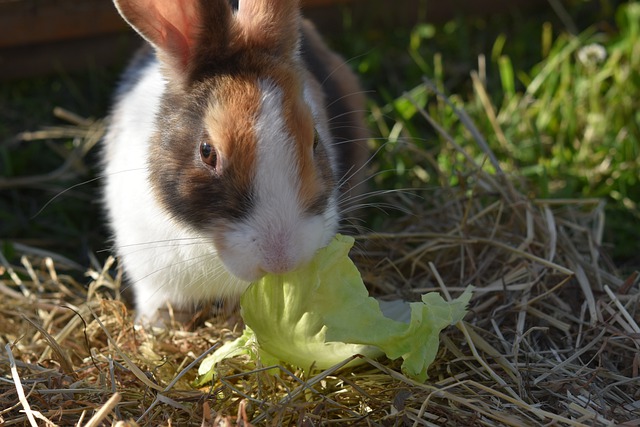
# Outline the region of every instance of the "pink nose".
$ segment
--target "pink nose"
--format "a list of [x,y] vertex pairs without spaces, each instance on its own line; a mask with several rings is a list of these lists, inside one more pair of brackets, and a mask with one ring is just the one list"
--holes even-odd
[[282,274],[290,271],[295,268],[297,263],[290,257],[282,254],[275,253],[271,253],[264,256],[261,264],[261,269],[268,273],[278,274]]
[[261,248],[262,261],[260,266],[262,270],[268,273],[279,274],[285,273],[295,269],[298,263],[297,257],[292,253],[291,248],[287,243],[285,239],[273,239],[270,245],[266,245]]

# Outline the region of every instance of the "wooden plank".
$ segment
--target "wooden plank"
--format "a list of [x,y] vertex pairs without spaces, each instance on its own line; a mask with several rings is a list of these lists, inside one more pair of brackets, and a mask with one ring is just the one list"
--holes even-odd
[[19,0],[6,3],[0,3],[0,48],[54,42],[111,33],[123,30],[126,26],[110,1],[102,0],[83,0],[33,1]]
[[[0,0],[0,80],[49,74],[61,71],[68,72],[119,63],[140,43],[139,39],[120,17],[110,0]],[[531,7],[543,7],[547,3],[542,0],[452,0],[445,2],[437,0],[301,0],[305,9],[304,14],[313,21],[322,33],[334,35],[342,30],[344,11],[349,11],[353,28],[383,28],[390,29],[400,25],[412,26],[421,18],[417,11],[426,11],[426,20],[430,22],[442,22],[457,15],[503,13],[509,10]]]
[[95,37],[70,39],[55,43],[44,43],[26,46],[20,46],[0,49],[0,80],[28,78],[53,74],[66,74],[83,70],[97,69],[125,63],[140,44],[139,38],[134,34],[125,33],[123,34],[112,34]]

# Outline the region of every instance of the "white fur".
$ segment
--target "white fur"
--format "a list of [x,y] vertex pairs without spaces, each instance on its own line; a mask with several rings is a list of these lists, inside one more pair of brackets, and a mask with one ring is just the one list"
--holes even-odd
[[151,191],[147,166],[148,148],[165,83],[157,63],[147,69],[141,81],[119,103],[112,116],[112,125],[105,138],[107,160],[105,198],[112,229],[115,233],[115,245],[121,261],[126,268],[127,278],[134,290],[138,318],[154,319],[158,310],[169,301],[179,307],[216,297],[223,297],[240,294],[249,284],[230,275],[222,266],[214,248],[208,240],[171,219],[158,203]]

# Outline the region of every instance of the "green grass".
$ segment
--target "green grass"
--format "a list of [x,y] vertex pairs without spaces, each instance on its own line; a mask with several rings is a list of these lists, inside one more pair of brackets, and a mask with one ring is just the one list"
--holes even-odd
[[[380,136],[377,146],[384,146],[377,165],[382,172],[377,177],[377,186],[383,188],[423,188],[436,185],[459,185],[467,174],[460,154],[429,126],[413,104],[426,107],[430,115],[474,158],[481,160],[486,154],[474,141],[454,107],[467,113],[496,155],[501,169],[506,173],[516,176],[532,198],[603,198],[607,203],[607,240],[613,247],[614,258],[620,262],[638,262],[637,252],[640,247],[640,66],[640,2],[601,2],[600,15],[590,15],[592,20],[574,35],[552,16],[542,17],[544,22],[513,16],[513,27],[491,35],[492,22],[479,19],[458,19],[438,28],[427,24],[416,25],[409,34],[394,41],[404,40],[405,55],[401,61],[398,47],[390,49],[392,61],[402,66],[390,70],[375,54],[358,60],[357,67],[366,75],[392,75],[389,81],[369,81],[375,88],[379,83],[378,97],[372,97],[372,124]],[[568,16],[580,16],[584,4],[576,4]],[[486,168],[496,170],[490,161],[485,161]],[[445,99],[436,95],[436,91],[450,95]],[[484,55],[484,65],[479,65],[478,55]],[[389,90],[389,82],[398,84],[395,90]],[[457,36],[459,45],[450,44]],[[581,26],[570,22],[573,29]]]
[[[608,240],[614,247],[617,262],[636,261],[640,238],[640,164],[640,6],[637,2],[568,0],[565,16],[546,8],[535,15],[512,12],[493,17],[458,17],[442,25],[420,24],[412,28],[378,28],[354,21],[345,13],[345,36],[334,43],[359,73],[369,93],[371,112],[370,121],[380,153],[374,162],[375,186],[380,189],[401,188],[431,188],[444,185],[464,185],[468,173],[460,156],[419,114],[412,102],[425,107],[431,116],[475,159],[484,156],[452,107],[465,110],[498,158],[500,167],[507,173],[517,175],[532,197],[602,197],[608,202]],[[113,70],[92,70],[81,75],[64,75],[0,84],[0,180],[53,171],[75,147],[73,137],[18,142],[14,136],[21,132],[64,123],[52,117],[53,106],[59,106],[85,117],[103,117],[106,113],[116,74]],[[96,177],[98,153],[94,148],[82,165],[63,178],[36,186],[0,189],[0,238],[61,251],[77,259],[107,246],[98,203],[99,181],[89,182],[61,195],[41,213],[41,207],[63,190]],[[607,59],[585,63],[578,60],[579,52],[595,44],[606,49]],[[448,98],[438,97],[423,79],[425,75]],[[374,227],[385,218],[376,211],[371,221]],[[417,12],[428,17],[428,7]],[[479,55],[485,58],[484,66],[479,66]]]

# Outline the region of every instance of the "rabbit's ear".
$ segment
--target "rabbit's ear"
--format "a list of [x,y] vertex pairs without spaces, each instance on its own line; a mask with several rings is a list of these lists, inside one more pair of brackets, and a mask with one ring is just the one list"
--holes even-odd
[[236,17],[237,31],[235,35],[244,46],[253,49],[267,50],[279,55],[287,55],[292,54],[296,51],[298,44],[298,35],[300,22],[299,5],[299,0],[240,0]]
[[[231,14],[230,7],[227,0],[204,1],[198,0],[114,0],[116,7],[125,20],[157,50],[160,59],[179,73],[186,72],[198,50],[198,46],[206,42],[210,49],[224,49],[226,42]],[[206,29],[206,34],[200,34]],[[202,40],[204,35],[206,40]]]

